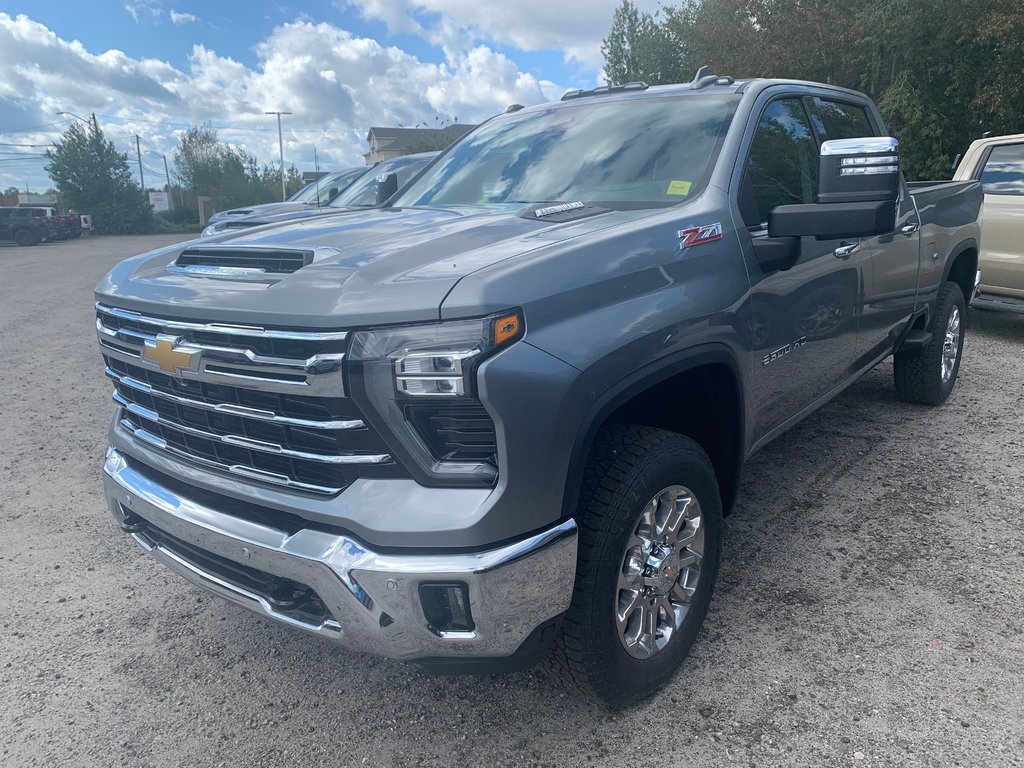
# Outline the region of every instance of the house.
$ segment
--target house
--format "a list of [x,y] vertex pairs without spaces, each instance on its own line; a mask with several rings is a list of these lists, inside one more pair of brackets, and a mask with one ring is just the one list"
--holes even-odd
[[371,127],[367,136],[369,151],[363,155],[367,165],[373,165],[383,160],[388,160],[402,155],[441,150],[460,138],[477,126],[457,123],[440,128],[409,128]]

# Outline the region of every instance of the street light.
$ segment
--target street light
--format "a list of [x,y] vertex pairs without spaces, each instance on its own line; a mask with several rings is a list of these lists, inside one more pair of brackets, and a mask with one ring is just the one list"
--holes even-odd
[[[89,120],[69,111],[56,111],[56,115],[61,116],[69,116],[89,125],[91,120]],[[98,129],[96,122],[95,114],[93,114],[91,124]]]
[[276,115],[277,119],[279,136],[279,147],[281,170],[282,203],[287,199],[285,180],[285,174],[283,152],[283,145],[281,119],[281,115],[291,115],[291,112],[273,111],[268,111],[264,114],[271,115]]

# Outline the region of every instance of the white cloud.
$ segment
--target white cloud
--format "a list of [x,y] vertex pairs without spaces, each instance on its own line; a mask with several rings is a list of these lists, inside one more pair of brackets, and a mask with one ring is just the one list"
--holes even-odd
[[[438,44],[457,45],[469,39],[509,46],[525,51],[555,50],[562,51],[566,61],[577,61],[592,72],[599,72],[603,63],[599,46],[610,28],[614,12],[622,0],[518,0],[512,3],[505,0],[344,0],[366,18],[384,21],[393,32],[420,34]],[[658,0],[637,0],[636,5],[643,11],[655,14],[663,3]]]
[[197,22],[199,18],[193,14],[185,12],[181,12],[171,9],[169,12],[169,17],[172,23],[179,26]]
[[[464,49],[446,48],[442,63],[426,62],[401,49],[358,36],[328,23],[295,22],[277,27],[254,47],[258,62],[251,67],[196,44],[182,70],[156,59],[137,59],[115,50],[94,54],[77,41],[66,41],[31,18],[0,13],[0,132],[55,121],[55,110],[98,114],[102,128],[122,151],[133,150],[134,134],[141,135],[143,148],[171,155],[184,126],[207,121],[218,127],[221,138],[255,153],[263,162],[272,162],[277,154],[276,124],[263,112],[280,109],[294,113],[284,118],[286,162],[294,162],[302,169],[311,169],[314,144],[324,165],[339,167],[361,164],[366,132],[371,125],[407,125],[457,117],[460,123],[477,122],[503,110],[510,103],[534,104],[561,93],[564,88],[521,71],[513,60],[483,44]],[[45,132],[9,134],[26,143],[50,142],[62,125]],[[0,165],[0,188],[23,180]],[[32,186],[46,186],[45,174],[33,178]],[[20,124],[10,124],[4,114],[16,115]]]
[[124,9],[132,18],[137,23],[154,20],[162,14],[162,10],[159,6],[159,0],[129,0],[124,4]]

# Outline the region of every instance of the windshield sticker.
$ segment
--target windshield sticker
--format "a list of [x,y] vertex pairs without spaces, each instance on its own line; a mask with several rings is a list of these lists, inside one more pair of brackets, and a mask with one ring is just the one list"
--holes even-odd
[[572,202],[540,208],[534,211],[535,217],[539,218],[578,209],[586,207],[583,202]]
[[673,195],[685,196],[689,194],[692,184],[690,181],[673,180],[669,183],[666,194]]
[[693,227],[677,231],[677,237],[679,238],[681,249],[710,242],[722,239],[722,224],[720,222],[712,224]]

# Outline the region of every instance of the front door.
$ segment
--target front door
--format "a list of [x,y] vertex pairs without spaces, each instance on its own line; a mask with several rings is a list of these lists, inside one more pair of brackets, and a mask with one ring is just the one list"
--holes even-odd
[[[759,405],[755,426],[755,441],[848,379],[853,374],[862,291],[862,265],[869,252],[856,240],[819,240],[806,236],[801,239],[799,259],[791,269],[764,273],[756,264],[751,267],[752,292],[738,314],[752,354]],[[795,96],[773,100],[763,109],[747,156],[739,204],[751,238],[767,237],[768,214],[775,206],[817,202],[819,145],[803,100]]]

